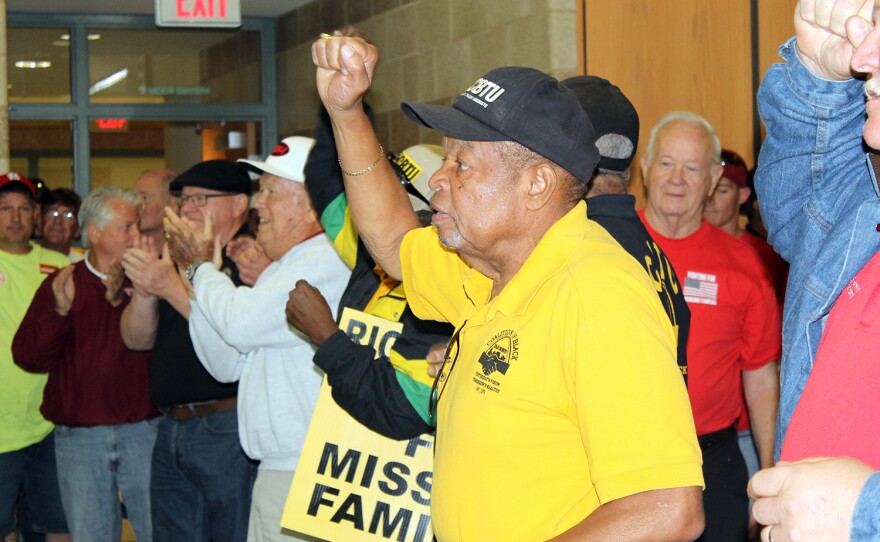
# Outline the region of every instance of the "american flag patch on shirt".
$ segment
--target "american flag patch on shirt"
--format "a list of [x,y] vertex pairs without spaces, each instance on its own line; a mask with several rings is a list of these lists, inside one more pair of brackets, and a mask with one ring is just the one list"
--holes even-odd
[[718,286],[716,282],[716,275],[703,273],[692,271],[688,271],[686,278],[685,278],[683,291],[686,302],[693,303],[713,305],[717,305],[717,300]]

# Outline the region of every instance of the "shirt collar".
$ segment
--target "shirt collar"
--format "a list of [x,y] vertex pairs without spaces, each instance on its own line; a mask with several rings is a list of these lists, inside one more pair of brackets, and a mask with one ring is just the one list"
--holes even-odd
[[89,260],[89,256],[90,252],[88,249],[85,254],[84,260],[88,270],[92,272],[96,276],[103,280],[107,278],[107,275],[100,272],[95,268],[92,265]]
[[594,225],[586,217],[586,203],[582,201],[550,227],[529,255],[520,269],[497,297],[489,302],[493,281],[473,269],[463,277],[465,290],[474,305],[479,307],[488,303],[486,319],[491,319],[496,311],[510,316],[522,314],[543,284],[566,266],[570,255]]

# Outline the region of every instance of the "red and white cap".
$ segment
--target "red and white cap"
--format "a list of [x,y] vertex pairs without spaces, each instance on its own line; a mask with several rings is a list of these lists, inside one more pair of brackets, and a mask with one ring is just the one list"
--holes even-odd
[[299,136],[287,137],[275,147],[265,161],[260,161],[241,159],[237,160],[250,170],[260,174],[265,172],[282,178],[301,183],[305,183],[304,167],[310,152],[315,143],[315,139]]
[[11,183],[19,183],[26,187],[31,193],[34,198],[36,198],[36,189],[34,184],[27,178],[15,172],[10,171],[0,177],[0,189]]

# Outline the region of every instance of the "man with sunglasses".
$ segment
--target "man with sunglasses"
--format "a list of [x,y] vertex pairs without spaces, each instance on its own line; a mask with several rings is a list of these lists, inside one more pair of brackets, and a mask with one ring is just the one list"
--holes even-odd
[[415,315],[454,323],[457,329],[436,384],[437,438],[432,496],[432,523],[438,540],[546,540],[561,535],[570,539],[621,540],[649,539],[693,540],[702,530],[700,457],[683,381],[675,363],[675,339],[672,327],[643,268],[601,228],[588,220],[582,198],[599,159],[590,122],[572,93],[546,74],[527,68],[499,68],[488,73],[461,94],[450,107],[403,103],[404,114],[445,134],[445,163],[431,179],[434,229],[421,227],[361,107],[379,54],[375,47],[356,39],[325,36],[313,45],[319,93],[331,117],[352,216],[375,260],[392,276],[403,279]]
[[85,251],[81,248],[72,246],[74,241],[80,237],[80,230],[77,220],[81,199],[74,191],[64,188],[58,188],[42,192],[40,206],[42,218],[41,224],[42,234],[40,241],[41,246],[66,254],[69,260],[74,263],[81,261],[84,257]]
[[[237,407],[238,384],[218,382],[203,366],[195,352],[189,332],[189,300],[185,286],[167,251],[159,258],[165,239],[157,246],[143,237],[143,244],[128,251],[123,258],[123,265],[135,288],[135,293],[122,318],[121,333],[128,347],[138,350],[152,350],[150,358],[150,397],[162,414],[152,458],[151,498],[154,539],[159,540],[219,540],[242,541],[246,538],[252,485],[256,474],[256,463],[246,456],[239,443]],[[203,224],[209,214],[222,246],[247,229],[245,221],[253,183],[244,168],[225,160],[209,160],[195,165],[171,181],[182,215],[195,224]],[[235,263],[224,257],[221,268],[235,285],[242,285]],[[144,223],[145,215],[140,213],[140,224]]]

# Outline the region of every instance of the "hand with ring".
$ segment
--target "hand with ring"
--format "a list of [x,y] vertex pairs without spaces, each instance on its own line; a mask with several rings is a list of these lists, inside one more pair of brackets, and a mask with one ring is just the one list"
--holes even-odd
[[788,542],[792,540],[848,540],[855,506],[863,486],[875,472],[870,466],[852,458],[836,457],[832,458],[810,458],[794,462],[779,461],[776,466],[762,470],[755,474],[749,482],[748,493],[755,501],[752,507],[752,514],[758,523],[769,526],[762,529],[762,542]]

